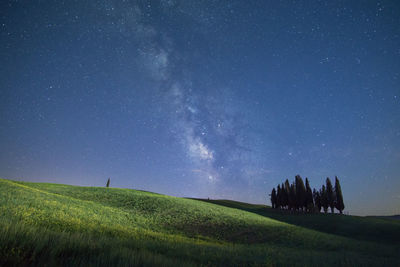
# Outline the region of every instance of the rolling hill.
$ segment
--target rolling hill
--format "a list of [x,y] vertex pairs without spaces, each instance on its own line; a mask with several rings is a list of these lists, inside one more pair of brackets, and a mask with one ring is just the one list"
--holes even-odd
[[73,266],[195,266],[204,265],[221,266],[238,265],[285,266],[289,265],[308,266],[330,265],[335,266],[400,266],[400,221],[349,216],[315,214],[311,215],[287,214],[275,211],[264,205],[256,205],[226,200],[204,200],[179,198],[130,189],[83,187],[57,184],[18,182],[0,178],[0,265]]

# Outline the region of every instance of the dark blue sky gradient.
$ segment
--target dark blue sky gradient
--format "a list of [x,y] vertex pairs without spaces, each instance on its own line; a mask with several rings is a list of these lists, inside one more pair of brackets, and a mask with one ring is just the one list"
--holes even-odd
[[293,180],[296,174],[309,178],[312,187],[320,188],[326,177],[338,176],[341,182],[347,211],[353,214],[400,214],[400,5],[395,1],[233,1],[160,0],[156,1],[2,1],[0,5],[0,149],[0,177],[30,181],[41,181],[102,187],[110,176],[112,186],[147,190],[176,196],[226,198],[256,203],[269,203],[267,196],[271,189],[286,178]]

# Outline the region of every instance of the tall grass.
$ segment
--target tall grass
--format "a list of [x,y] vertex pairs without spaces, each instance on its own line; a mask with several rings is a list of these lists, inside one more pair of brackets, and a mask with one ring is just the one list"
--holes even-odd
[[[356,238],[350,234],[324,231],[313,229],[312,221],[298,223],[286,222],[276,216],[268,216],[268,208],[244,203],[227,207],[201,201],[171,197],[147,192],[125,189],[82,187],[63,185],[16,182],[0,179],[0,265],[75,266],[136,266],[251,265],[326,265],[369,266],[380,265],[395,266],[400,264],[399,253],[400,247],[384,236],[380,239]],[[400,234],[400,223],[397,228],[391,224],[377,224],[371,221],[372,225],[384,228],[395,236]],[[345,222],[355,219],[349,216],[342,216]],[[317,219],[328,222],[329,217],[322,217]]]

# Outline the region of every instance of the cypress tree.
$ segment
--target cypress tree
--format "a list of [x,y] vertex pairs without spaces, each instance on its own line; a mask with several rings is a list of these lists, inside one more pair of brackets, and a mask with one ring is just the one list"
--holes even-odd
[[110,183],[110,178],[108,178],[106,185],[107,189],[109,187]]
[[281,189],[279,184],[277,187],[277,195],[276,208],[279,208],[277,209],[281,208],[281,200],[282,196],[281,195]]
[[283,186],[282,188],[282,183],[280,189],[281,190],[280,193],[281,191],[280,196],[280,203],[281,209],[284,209],[285,207],[285,192]]
[[306,204],[306,191],[303,180],[300,175],[296,175],[295,179],[296,197],[296,203],[299,210],[303,210],[303,208],[305,209],[307,205]]
[[311,188],[309,184],[309,181],[307,177],[306,180],[306,207],[308,212],[309,212],[313,211],[314,207],[313,196]]
[[[296,175],[294,180],[291,184],[287,178],[284,183],[278,184],[277,189],[273,188],[270,195],[271,204],[273,209],[287,209],[291,211],[318,212],[323,208],[324,213],[327,213],[329,208],[333,214],[335,208],[342,214],[345,207],[339,179],[335,175],[335,185],[333,189],[332,182],[328,176],[325,183],[320,190],[311,189],[309,179],[305,177],[305,183],[300,175]],[[109,177],[106,186],[109,187],[110,181]]]
[[296,210],[296,196],[295,185],[293,183],[290,185],[289,196],[289,204],[292,210]]
[[295,194],[295,210],[298,210],[300,206],[300,198],[298,186],[298,176],[295,176],[295,179],[293,183],[294,184]]
[[288,179],[286,179],[284,186],[286,197],[286,204],[289,211],[291,209],[290,196],[290,185]]
[[335,197],[332,184],[329,177],[327,177],[326,182],[326,190],[328,205],[331,209],[331,212],[334,213],[335,201]]
[[335,194],[336,198],[335,205],[336,209],[339,210],[339,211],[341,215],[345,207],[344,205],[342,193],[340,184],[339,180],[336,175],[335,178]]
[[321,199],[320,194],[319,192],[315,190],[315,187],[313,190],[313,197],[315,205],[317,211],[320,212],[321,210]]
[[327,213],[328,209],[329,206],[328,201],[325,185],[323,185],[320,192],[321,204],[322,208],[323,206],[324,212],[325,213]]
[[276,199],[277,195],[276,197],[276,191],[274,187],[271,193],[271,204],[273,209],[277,208],[276,207]]
[[284,183],[281,184],[282,198],[282,204],[283,208],[287,208],[288,204],[288,195],[286,191],[286,189],[284,185]]

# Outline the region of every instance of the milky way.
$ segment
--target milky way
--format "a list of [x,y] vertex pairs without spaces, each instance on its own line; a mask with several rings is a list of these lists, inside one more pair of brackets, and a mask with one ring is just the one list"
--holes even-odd
[[[194,82],[191,77],[195,75],[188,64],[187,59],[192,51],[190,47],[177,48],[173,37],[162,26],[146,21],[147,14],[142,9],[151,9],[151,4],[141,8],[133,3],[125,3],[119,6],[107,2],[104,15],[111,11],[112,22],[109,28],[113,34],[122,33],[133,38],[139,59],[136,63],[145,68],[151,78],[155,80],[155,92],[161,99],[156,99],[164,119],[169,120],[171,129],[169,129],[170,133],[182,146],[192,164],[189,175],[200,179],[208,185],[206,190],[211,194],[215,193],[215,183],[231,182],[235,178],[248,182],[249,176],[244,172],[249,168],[253,168],[253,163],[246,154],[251,152],[250,143],[243,140],[249,137],[250,133],[242,134],[240,120],[246,120],[237,109],[230,88],[212,84],[210,88],[204,88],[206,84],[202,82]],[[182,32],[201,30],[206,31],[216,25],[206,25],[211,15],[198,17],[192,14],[199,7],[182,5],[182,9],[176,9],[176,3],[170,2],[161,2],[161,13],[166,16],[161,23],[166,23],[171,17],[186,16],[191,25]],[[208,38],[203,33],[201,38]],[[203,64],[207,64],[206,60]]]

